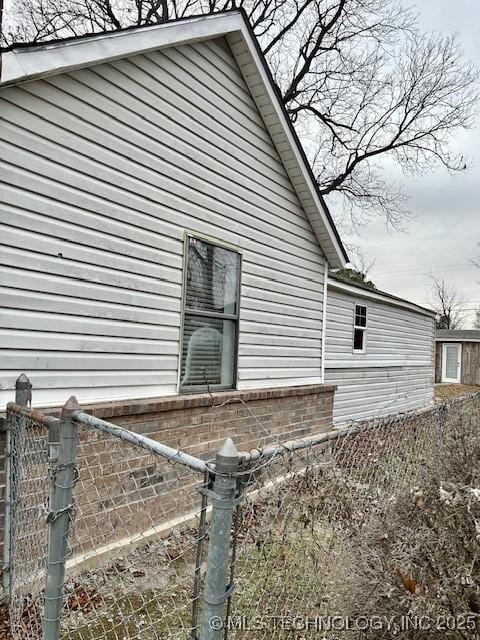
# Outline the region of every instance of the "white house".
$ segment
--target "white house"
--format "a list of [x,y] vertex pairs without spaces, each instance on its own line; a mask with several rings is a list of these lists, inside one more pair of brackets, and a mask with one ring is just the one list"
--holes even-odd
[[0,278],[2,307],[0,313],[0,399],[3,407],[11,398],[16,376],[24,371],[33,382],[35,405],[55,405],[74,393],[82,403],[165,397],[210,390],[306,388],[323,385],[322,323],[326,268],[344,266],[347,257],[251,30],[241,12],[226,13],[32,46],[17,46],[3,52],[0,92],[1,185]]
[[[34,406],[57,405],[74,393],[82,404],[103,403],[103,417],[178,409],[199,410],[210,401],[211,390],[257,403],[256,410],[279,436],[330,426],[334,386],[338,386],[337,420],[419,406],[432,400],[433,319],[428,311],[386,295],[330,280],[327,325],[325,321],[326,271],[344,266],[348,258],[248,23],[241,12],[235,11],[151,26],[3,50],[0,82],[0,153],[2,162],[0,192],[0,411],[12,397],[16,377],[24,371],[34,384]],[[237,429],[234,412],[222,427]],[[356,346],[361,331],[365,339],[360,350]],[[324,358],[326,329],[328,352]]]
[[325,380],[337,386],[334,410],[334,422],[340,424],[348,421],[388,415],[433,405],[435,369],[434,361],[435,329],[435,312],[384,292],[354,284],[330,273],[328,277],[328,296],[327,300]]

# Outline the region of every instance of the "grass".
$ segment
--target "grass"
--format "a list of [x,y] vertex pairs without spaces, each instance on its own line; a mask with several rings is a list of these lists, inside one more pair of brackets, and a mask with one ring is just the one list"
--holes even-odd
[[[194,565],[194,549],[190,548],[173,560],[167,561],[159,552],[159,548],[149,545],[143,550],[138,548],[131,558],[124,557],[105,570],[76,577],[77,590],[89,594],[81,602],[85,607],[69,611],[64,617],[64,627],[60,640],[156,640],[170,640],[187,637],[191,623]],[[128,577],[130,572],[125,568],[130,565],[131,569],[141,567],[142,579],[136,584],[131,582]]]
[[[233,599],[232,624],[231,636],[258,640],[258,638],[292,638],[292,625],[302,624],[304,619],[312,619],[324,609],[323,596],[326,576],[322,562],[318,544],[324,536],[297,530],[294,535],[282,536],[276,531],[266,539],[261,546],[250,547],[240,558],[237,565],[237,592]],[[314,640],[321,637],[313,629],[308,634],[309,639]],[[241,620],[245,628],[234,628]]]
[[[233,598],[230,637],[255,640],[274,636],[278,639],[292,638],[292,630],[288,628],[288,619],[293,616],[301,618],[318,616],[322,608],[326,577],[323,554],[317,545],[324,543],[327,550],[333,537],[317,531],[313,532],[296,528],[287,534],[273,530],[260,545],[248,545],[238,559],[236,577],[237,589]],[[178,585],[171,584],[168,594],[152,591],[139,594],[131,593],[105,598],[100,608],[76,623],[61,636],[61,640],[168,640],[187,637],[191,618],[190,594]],[[308,635],[310,640],[319,640],[324,636],[312,630]],[[236,628],[236,622],[240,620],[249,628]],[[278,628],[280,624],[285,624],[285,628]]]
[[[139,638],[143,640],[165,640],[178,637],[185,638],[190,624],[191,605],[188,599],[189,594],[184,594],[179,589],[177,593],[170,593],[168,597],[154,592],[144,593],[140,595],[132,593],[113,598],[100,609],[91,620],[85,622],[73,629],[65,630],[61,636],[61,640],[119,640]],[[175,605],[171,600],[175,596]]]
[[472,394],[476,392],[480,391],[480,386],[475,386],[459,384],[435,384],[435,401],[440,402],[447,400],[452,400],[456,398]]

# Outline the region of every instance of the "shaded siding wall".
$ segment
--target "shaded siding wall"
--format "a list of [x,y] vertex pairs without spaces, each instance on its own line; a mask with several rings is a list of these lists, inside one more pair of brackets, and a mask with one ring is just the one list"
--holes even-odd
[[[432,318],[385,303],[371,300],[333,289],[329,285],[327,303],[326,351],[325,371],[326,383],[338,385],[334,406],[334,422],[339,423],[347,421],[386,415],[429,405],[433,402],[434,382],[434,322]],[[367,324],[366,353],[353,353],[353,327],[355,302],[367,306]]]
[[[470,385],[480,385],[480,342],[462,342],[461,375],[461,384]],[[436,342],[436,363],[435,378],[436,382],[442,382],[443,342]]]
[[222,39],[134,57],[0,90],[1,187],[0,236],[2,263],[0,274],[0,404],[13,398],[14,379],[24,370],[33,382],[37,404],[63,402],[72,391],[83,401],[176,394],[182,286],[183,235],[186,228],[238,246],[243,250],[239,388],[320,383],[324,257],[230,51]]

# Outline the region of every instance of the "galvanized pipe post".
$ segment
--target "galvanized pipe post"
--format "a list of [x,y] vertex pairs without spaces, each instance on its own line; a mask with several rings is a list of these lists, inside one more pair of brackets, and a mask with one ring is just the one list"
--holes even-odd
[[17,405],[26,406],[31,405],[32,391],[32,385],[27,376],[22,373],[16,381],[15,390],[15,402]]
[[63,591],[68,545],[68,537],[71,517],[73,488],[75,479],[75,464],[77,441],[77,424],[72,416],[73,412],[79,410],[78,402],[75,397],[71,397],[62,409],[59,426],[58,452],[55,457],[55,444],[50,438],[51,478],[51,499],[48,517],[48,555],[43,622],[43,640],[58,640],[60,632],[60,619],[63,603]]
[[[13,478],[15,470],[12,458],[13,446],[15,435],[14,431],[15,425],[7,418],[6,424],[5,443],[5,505],[4,538],[3,568],[2,577],[4,592],[8,601],[11,597],[12,579],[12,558],[14,507],[15,497],[13,493],[16,484]],[[31,392],[32,386],[26,375],[22,373],[15,382],[15,404],[25,406],[31,404]],[[26,420],[22,416],[20,420]]]
[[229,565],[229,554],[233,511],[238,502],[236,473],[239,467],[240,456],[232,440],[228,438],[216,455],[215,474],[213,488],[209,493],[212,500],[212,510],[207,562],[207,567],[204,587],[202,624],[200,640],[220,640],[223,632],[225,604],[233,590],[233,584],[227,586],[226,582]]
[[48,512],[51,512],[53,508],[53,504],[55,497],[56,469],[59,462],[58,459],[60,448],[60,429],[61,421],[51,422],[48,429],[48,473],[49,487]]

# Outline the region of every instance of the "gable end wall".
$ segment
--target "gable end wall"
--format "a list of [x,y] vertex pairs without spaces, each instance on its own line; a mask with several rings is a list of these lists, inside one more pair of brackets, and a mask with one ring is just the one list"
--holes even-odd
[[0,316],[0,405],[12,399],[15,378],[24,370],[33,382],[37,405],[63,403],[72,392],[83,402],[176,394],[181,315],[183,245],[185,229],[238,246],[243,254],[242,292],[239,355],[239,388],[259,388],[320,383],[324,255],[226,42],[221,39],[169,49],[0,89],[1,180],[0,249],[2,256],[0,276],[1,311]]

